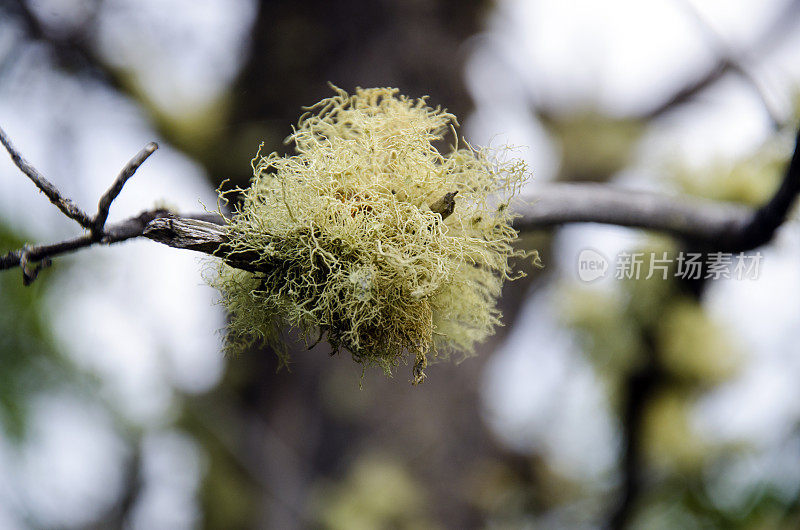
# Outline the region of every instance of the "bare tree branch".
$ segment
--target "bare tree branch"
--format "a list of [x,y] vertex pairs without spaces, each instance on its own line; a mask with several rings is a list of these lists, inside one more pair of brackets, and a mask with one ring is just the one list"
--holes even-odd
[[753,214],[751,209],[735,204],[701,200],[697,198],[627,190],[605,184],[583,183],[543,184],[535,189],[533,199],[529,204],[515,207],[521,217],[514,222],[515,228],[524,231],[536,230],[565,224],[590,222],[640,228],[666,233],[683,239],[713,241],[731,237],[745,225]]
[[169,215],[161,218],[155,219],[146,226],[142,235],[152,240],[172,247],[198,251],[209,254],[213,254],[218,251],[220,247],[228,242],[225,232],[218,222],[211,222],[204,220]]
[[775,232],[785,221],[800,192],[800,131],[798,131],[794,152],[779,188],[768,202],[755,210],[737,204],[705,200],[684,196],[668,196],[661,194],[625,190],[602,184],[546,184],[536,189],[532,203],[516,208],[522,217],[515,222],[515,226],[522,231],[540,229],[570,223],[590,222],[642,228],[672,235],[693,244],[722,251],[742,251],[752,249],[769,242],[774,236]]
[[84,228],[91,229],[92,225],[92,219],[69,199],[62,196],[56,187],[51,183],[20,155],[8,138],[4,130],[0,127],[0,141],[10,155],[13,162],[48,198],[51,202],[55,205],[68,217],[76,221]]
[[153,152],[158,149],[158,145],[154,142],[150,142],[132,159],[128,162],[112,185],[101,198],[98,205],[98,210],[93,221],[92,229],[92,234],[95,239],[102,239],[104,226],[108,216],[110,207],[112,203],[122,190],[123,186],[127,181]]
[[154,220],[147,225],[142,235],[147,238],[171,247],[196,251],[215,256],[224,256],[225,262],[233,267],[252,272],[256,272],[263,269],[265,265],[257,253],[244,251],[236,251],[228,245],[229,241],[225,228],[221,225],[225,223],[224,219],[220,216],[215,214],[207,214],[203,216],[179,216],[170,214]]
[[[140,215],[106,228],[106,223],[110,207],[121,191],[124,185],[142,164],[158,147],[156,143],[150,142],[129,161],[109,188],[99,201],[97,213],[92,219],[69,200],[63,197],[57,188],[40,174],[31,164],[25,161],[9,140],[5,132],[0,127],[0,140],[19,169],[31,179],[66,216],[75,220],[91,233],[57,243],[35,246],[24,245],[22,249],[9,252],[0,258],[0,270],[18,267],[22,269],[24,285],[28,285],[34,281],[41,269],[49,265],[52,258],[56,256],[90,246],[96,243],[110,244],[142,236],[148,223],[159,217],[171,214],[166,210],[160,209],[142,212]],[[199,214],[197,218],[221,222],[221,218],[213,214]]]
[[[160,209],[147,211],[116,224],[106,227],[103,237],[97,241],[90,233],[60,242],[29,247],[9,252],[5,255],[0,257],[0,270],[10,269],[20,266],[24,262],[33,263],[52,258],[97,244],[108,245],[125,241],[134,238],[142,236],[149,223],[155,219],[175,214]],[[214,214],[194,214],[184,218],[188,218],[211,222],[215,220],[222,222],[222,218]]]
[[21,23],[27,37],[44,43],[50,47],[58,64],[66,71],[72,71],[81,70],[123,94],[131,95],[125,89],[124,75],[106,64],[91,44],[92,40],[89,30],[96,31],[95,23],[100,10],[96,5],[82,27],[72,28],[68,31],[52,31],[43,24],[25,0],[12,0],[9,4],[9,10],[12,16],[16,15]]

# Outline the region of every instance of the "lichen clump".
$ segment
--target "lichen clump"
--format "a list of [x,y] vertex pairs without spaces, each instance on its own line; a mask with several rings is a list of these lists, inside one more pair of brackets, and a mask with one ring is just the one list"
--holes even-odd
[[[424,378],[423,370],[430,359],[454,352],[468,353],[500,323],[496,302],[503,280],[513,277],[508,258],[524,254],[511,246],[516,237],[508,204],[526,178],[526,167],[521,161],[501,161],[492,152],[465,146],[443,154],[435,146],[456,123],[454,116],[439,108],[429,108],[424,98],[416,100],[399,95],[397,89],[358,89],[353,96],[341,91],[309,108],[288,140],[296,149],[295,156],[259,155],[253,162],[254,176],[235,214],[227,221],[230,246],[224,252],[217,285],[230,315],[227,343],[234,352],[259,341],[275,345],[282,356],[280,333],[287,324],[299,329],[308,344],[325,335],[335,353],[344,347],[358,363],[380,366],[388,373],[403,360],[413,360],[413,379],[416,384]],[[246,263],[249,271],[227,265]],[[456,203],[450,215],[446,198]]]

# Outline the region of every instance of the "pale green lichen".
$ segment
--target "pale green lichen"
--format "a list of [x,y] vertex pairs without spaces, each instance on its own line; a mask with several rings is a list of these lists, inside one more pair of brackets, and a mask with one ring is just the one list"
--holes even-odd
[[[512,277],[508,258],[525,254],[511,247],[516,236],[508,203],[527,177],[523,161],[500,161],[491,152],[464,146],[442,155],[435,146],[457,121],[452,114],[398,94],[397,89],[358,89],[354,96],[341,91],[311,107],[286,141],[295,145],[295,156],[257,156],[253,162],[254,176],[235,215],[227,220],[231,251],[221,257],[231,262],[244,256],[257,272],[249,272],[222,264],[215,283],[230,314],[227,339],[229,350],[238,351],[258,341],[276,346],[282,356],[280,331],[288,324],[300,330],[307,343],[325,333],[335,353],[345,347],[357,362],[381,367],[388,373],[403,360],[413,358],[414,383],[422,381],[428,360],[454,352],[468,353],[500,323],[496,302],[503,281]],[[445,219],[429,207],[450,192],[457,192],[455,211]]]

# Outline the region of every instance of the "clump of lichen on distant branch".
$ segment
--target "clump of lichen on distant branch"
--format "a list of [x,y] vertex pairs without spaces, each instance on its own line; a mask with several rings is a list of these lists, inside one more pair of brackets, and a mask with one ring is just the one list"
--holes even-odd
[[[508,205],[526,179],[526,166],[519,160],[501,161],[497,153],[465,146],[441,154],[434,145],[456,126],[456,118],[442,109],[429,107],[424,98],[416,100],[399,95],[397,89],[358,89],[353,96],[341,91],[311,107],[287,140],[296,150],[295,156],[259,155],[253,162],[254,176],[227,228],[230,242],[215,282],[230,316],[227,338],[228,351],[240,351],[256,342],[272,344],[286,361],[280,330],[289,325],[299,329],[308,344],[324,334],[336,353],[344,347],[359,364],[379,366],[388,373],[401,362],[412,361],[414,383],[422,382],[428,361],[456,352],[466,355],[500,323],[496,302],[503,281],[513,277],[508,258],[526,254],[512,247],[516,235]],[[227,265],[247,257],[250,272]]]

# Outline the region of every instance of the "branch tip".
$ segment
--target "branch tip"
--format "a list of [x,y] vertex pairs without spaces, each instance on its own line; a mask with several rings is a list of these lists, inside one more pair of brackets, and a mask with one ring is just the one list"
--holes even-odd
[[457,191],[447,193],[440,199],[431,204],[430,207],[431,211],[440,214],[443,220],[453,213],[455,208],[455,197],[459,191]]
[[68,198],[62,196],[58,189],[39,172],[35,167],[22,157],[13,145],[4,130],[0,127],[0,141],[10,156],[15,165],[36,185],[38,189],[46,195],[50,202],[57,206],[67,217],[74,220],[84,228],[91,229],[93,225],[92,219]]
[[93,220],[91,228],[92,235],[95,240],[101,240],[104,234],[104,228],[109,212],[111,204],[121,192],[125,184],[135,173],[138,169],[158,148],[158,144],[154,142],[149,142],[146,146],[139,151],[125,166],[109,188],[101,198],[98,204],[98,210]]

